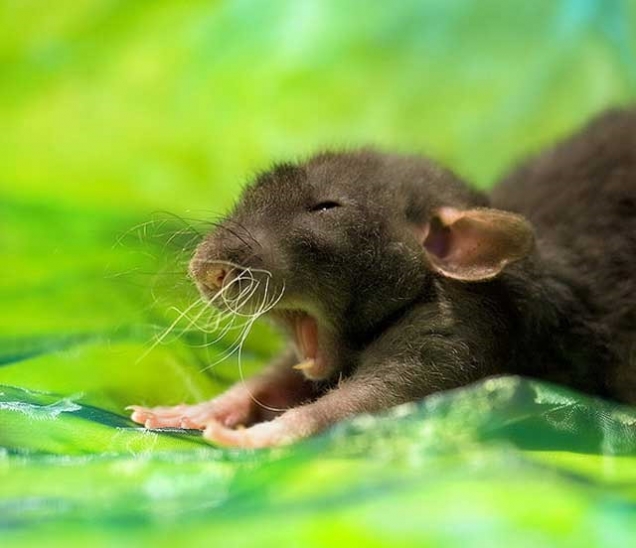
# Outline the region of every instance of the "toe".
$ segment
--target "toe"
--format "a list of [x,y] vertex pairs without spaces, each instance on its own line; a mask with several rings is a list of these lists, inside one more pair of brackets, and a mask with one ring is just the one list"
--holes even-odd
[[247,438],[245,435],[246,430],[233,430],[215,421],[208,424],[205,429],[203,435],[204,438],[218,445],[226,447],[249,447]]
[[228,447],[259,448],[272,447],[285,444],[293,441],[292,437],[285,435],[284,425],[275,421],[260,423],[248,428],[231,429],[218,422],[209,423],[204,432],[203,437],[216,444]]
[[147,410],[139,409],[135,409],[131,415],[131,420],[135,422],[140,424],[144,424],[146,421],[151,415]]

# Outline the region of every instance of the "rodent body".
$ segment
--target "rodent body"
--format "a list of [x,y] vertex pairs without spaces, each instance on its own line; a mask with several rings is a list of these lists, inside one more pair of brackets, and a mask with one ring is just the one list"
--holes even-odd
[[514,339],[528,341],[517,350],[535,359],[518,357],[529,364],[518,373],[544,377],[595,394],[606,396],[629,403],[636,403],[636,111],[617,110],[600,116],[574,136],[525,164],[497,185],[490,196],[493,206],[522,214],[532,223],[536,236],[537,251],[528,264],[519,264],[516,283],[524,285],[522,301],[529,309],[520,309],[520,328]]
[[[372,412],[496,374],[522,374],[559,382],[592,393],[636,403],[636,367],[634,356],[636,312],[636,115],[628,110],[606,114],[571,139],[531,161],[504,180],[488,197],[468,187],[454,174],[421,157],[384,154],[369,150],[319,154],[305,163],[279,165],[250,184],[228,219],[201,243],[191,264],[191,273],[203,295],[218,304],[219,299],[271,318],[289,334],[290,348],[260,375],[236,386],[209,403],[171,408],[135,408],[133,419],[148,426],[181,426],[204,429],[206,437],[220,444],[253,447],[276,445],[311,435],[344,418],[360,412]],[[288,410],[273,413],[277,405]]]

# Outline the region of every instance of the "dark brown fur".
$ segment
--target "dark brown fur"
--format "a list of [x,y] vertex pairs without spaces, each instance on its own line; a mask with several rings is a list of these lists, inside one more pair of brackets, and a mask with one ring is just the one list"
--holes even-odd
[[[421,157],[383,154],[368,150],[319,154],[305,163],[281,165],[260,176],[246,191],[225,223],[201,243],[191,264],[191,273],[205,296],[213,297],[232,274],[217,270],[229,262],[243,268],[266,269],[271,273],[269,291],[283,296],[270,315],[285,328],[301,315],[310,315],[318,326],[318,341],[327,365],[318,374],[300,373],[291,367],[303,358],[296,343],[262,374],[201,406],[155,410],[136,408],[133,419],[151,426],[186,426],[206,429],[206,436],[218,443],[254,447],[279,444],[312,434],[351,414],[378,410],[496,374],[520,374],[554,381],[594,394],[636,404],[636,114],[630,110],[605,114],[573,137],[525,164],[493,189],[490,198],[471,189],[450,172]],[[262,403],[290,409],[276,417]],[[263,296],[264,274],[255,273],[262,283],[252,302]],[[253,425],[245,430],[234,429],[238,425]]]
[[512,284],[519,289],[522,316],[520,333],[515,340],[528,342],[517,345],[517,352],[529,354],[522,361],[529,361],[529,355],[540,352],[527,374],[534,374],[536,369],[547,369],[543,375],[584,390],[636,404],[636,113],[632,111],[611,111],[596,119],[578,134],[532,160],[503,180],[491,194],[492,206],[521,213],[533,223],[537,237],[537,254],[531,263],[516,267]]

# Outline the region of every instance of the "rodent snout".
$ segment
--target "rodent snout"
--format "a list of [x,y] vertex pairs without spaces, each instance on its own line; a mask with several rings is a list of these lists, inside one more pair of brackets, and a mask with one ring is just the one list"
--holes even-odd
[[217,291],[221,289],[225,280],[227,276],[227,270],[224,268],[215,266],[206,269],[201,279],[201,283],[209,289],[213,291]]
[[271,277],[271,273],[264,274],[263,263],[261,254],[255,252],[254,246],[256,241],[252,235],[244,236],[242,232],[224,230],[222,227],[207,236],[199,244],[190,262],[189,269],[190,276],[195,283],[203,297],[217,305],[224,306],[227,301],[233,301],[239,299],[242,305],[247,305],[250,300],[258,303],[263,296],[272,286],[268,280],[258,289],[266,277]]
[[201,290],[215,294],[220,291],[229,280],[229,276],[228,269],[224,266],[209,260],[206,257],[205,251],[199,249],[191,261],[189,267],[189,272],[191,277],[197,284]]

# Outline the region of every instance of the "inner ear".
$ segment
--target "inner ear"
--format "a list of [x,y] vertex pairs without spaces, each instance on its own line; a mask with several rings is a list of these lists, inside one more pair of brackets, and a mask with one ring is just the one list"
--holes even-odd
[[444,206],[436,211],[424,231],[422,244],[434,269],[446,277],[466,281],[480,281],[494,278],[510,263],[526,257],[534,247],[534,233],[531,225],[524,217],[509,212],[487,208],[480,208],[461,210]]

